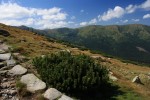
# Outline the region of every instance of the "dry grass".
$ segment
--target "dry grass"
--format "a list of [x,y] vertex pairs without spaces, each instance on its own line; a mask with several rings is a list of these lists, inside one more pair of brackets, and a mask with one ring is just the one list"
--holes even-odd
[[36,56],[44,55],[50,53],[51,53],[62,50],[63,49],[68,49],[74,54],[83,54],[81,53],[91,56],[99,56],[105,59],[105,61],[101,63],[104,65],[109,66],[109,68],[119,80],[118,79],[117,84],[121,87],[125,87],[130,89],[137,93],[138,93],[143,96],[147,99],[148,98],[149,100],[150,90],[150,82],[146,80],[142,80],[142,83],[143,81],[144,85],[138,85],[130,81],[137,75],[145,75],[149,73],[150,73],[150,68],[146,66],[141,66],[128,63],[124,63],[116,59],[111,58],[111,59],[106,58],[99,54],[93,54],[89,52],[91,51],[82,51],[76,48],[72,48],[62,44],[54,42],[48,42],[46,38],[42,37],[43,36],[35,35],[34,33],[22,30],[12,27],[0,24],[0,29],[3,29],[9,31],[11,35],[8,37],[6,37],[0,36],[0,40],[2,40],[6,41],[7,44],[11,45],[14,49],[15,52],[19,52],[22,53],[22,54],[32,58]]

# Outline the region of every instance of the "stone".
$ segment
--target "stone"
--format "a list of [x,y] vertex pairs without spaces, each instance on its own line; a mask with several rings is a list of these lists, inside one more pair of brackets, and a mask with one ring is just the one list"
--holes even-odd
[[7,66],[15,66],[16,65],[16,61],[13,59],[9,59],[11,60],[6,60]]
[[34,92],[45,89],[46,88],[46,84],[41,80],[38,78],[33,74],[25,74],[27,75],[23,75],[21,78],[21,82],[27,85],[27,90],[31,92]]
[[73,100],[73,99],[65,95],[62,95],[61,98],[57,99],[60,100]]
[[18,94],[17,93],[17,91],[15,90],[9,90],[9,94],[12,95]]
[[140,83],[142,83],[139,77],[140,76],[135,76],[132,81],[134,83],[142,84]]
[[4,54],[0,54],[0,60],[10,60],[11,56],[11,53],[8,53]]
[[11,67],[9,66],[5,66],[1,68],[0,67],[0,71],[7,70]]
[[49,88],[49,90],[48,88],[44,94],[44,98],[48,99],[49,100],[54,100],[61,97],[62,95],[62,93],[56,89],[54,88]]
[[109,76],[109,80],[110,79],[113,81],[117,81],[118,79],[118,78],[111,74],[107,75]]
[[5,51],[1,49],[0,50],[0,54],[6,53],[5,52]]
[[0,44],[0,49],[4,51],[9,51],[10,46],[9,46],[5,44]]
[[1,86],[3,89],[7,88],[11,85],[10,84],[9,82],[4,82],[6,83],[2,83]]
[[20,65],[17,65],[15,66],[8,72],[14,75],[22,75],[26,73],[27,71],[28,70]]
[[10,33],[8,31],[0,29],[0,35],[6,36],[6,37],[10,35]]
[[3,78],[2,80],[3,82],[7,81],[7,78]]
[[4,71],[0,71],[0,75],[6,74],[8,71],[9,70],[2,70]]

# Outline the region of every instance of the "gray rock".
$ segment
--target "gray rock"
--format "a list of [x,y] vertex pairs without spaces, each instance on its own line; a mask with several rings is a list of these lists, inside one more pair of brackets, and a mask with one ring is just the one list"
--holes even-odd
[[49,88],[49,90],[48,88],[44,94],[44,98],[48,99],[49,100],[54,100],[61,97],[62,95],[63,94],[56,89],[54,88]]
[[6,74],[8,71],[9,70],[2,70],[1,72],[0,70],[0,75]]
[[20,65],[17,65],[15,66],[8,72],[14,75],[22,75],[26,73],[27,71],[28,70]]
[[42,90],[46,88],[46,84],[41,80],[38,78],[33,74],[25,74],[27,75],[23,75],[21,78],[21,82],[27,85],[27,90],[31,92],[36,92],[34,91]]
[[139,77],[140,76],[135,76],[132,81],[134,83],[142,84],[140,83],[142,83]]
[[8,53],[4,54],[0,54],[0,60],[10,60],[11,56],[11,53]]
[[0,54],[6,53],[5,52],[5,51],[1,49],[0,50]]
[[17,91],[15,90],[9,90],[9,94],[13,96],[13,95],[17,94]]
[[7,88],[11,85],[10,84],[9,82],[4,82],[6,83],[2,83],[1,86],[3,89]]
[[57,99],[60,100],[75,100],[65,95],[62,95],[61,98]]
[[113,75],[113,72],[109,72],[109,76],[108,74],[110,80],[111,79],[113,81],[117,81],[119,79]]
[[9,46],[5,44],[0,44],[0,49],[5,51],[9,51],[10,46]]
[[15,66],[16,65],[16,61],[13,59],[9,60],[6,60],[7,66]]
[[2,81],[3,82],[7,81],[7,78],[3,78]]
[[1,68],[0,67],[0,71],[7,70],[11,67],[9,66],[5,66]]

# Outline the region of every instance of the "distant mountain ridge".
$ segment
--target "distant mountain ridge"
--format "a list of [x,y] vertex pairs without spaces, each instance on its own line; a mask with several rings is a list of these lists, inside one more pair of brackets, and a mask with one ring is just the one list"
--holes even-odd
[[47,36],[48,37],[57,38],[55,39],[67,41],[74,44],[84,46],[90,49],[100,51],[105,53],[111,55],[125,59],[134,61],[139,62],[146,63],[150,64],[150,26],[139,24],[132,24],[130,25],[113,25],[105,26],[95,25],[87,26],[79,28],[74,29],[66,28],[50,29],[42,30],[38,30],[31,28],[20,26],[19,28],[30,31]]

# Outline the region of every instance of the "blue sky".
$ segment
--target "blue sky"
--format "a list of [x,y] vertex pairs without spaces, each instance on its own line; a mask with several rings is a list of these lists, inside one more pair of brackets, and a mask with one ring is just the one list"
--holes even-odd
[[143,24],[150,25],[150,0],[0,0],[0,23],[2,23],[15,26],[24,25],[36,28],[43,29],[48,28],[52,29],[53,28],[68,27],[72,28],[84,26],[89,25],[109,25],[136,24]]

